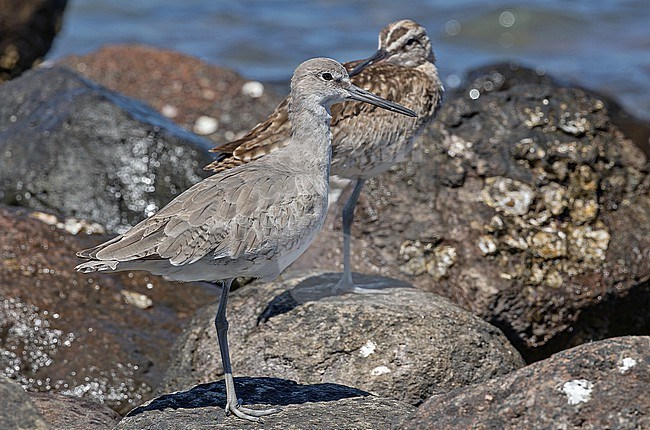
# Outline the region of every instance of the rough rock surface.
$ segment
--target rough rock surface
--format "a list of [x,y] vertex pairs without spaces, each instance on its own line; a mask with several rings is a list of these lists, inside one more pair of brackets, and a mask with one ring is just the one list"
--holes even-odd
[[112,90],[143,101],[185,128],[207,135],[213,141],[220,144],[230,141],[246,132],[271,112],[281,98],[257,82],[250,82],[231,70],[208,64],[195,58],[175,52],[145,46],[117,45],[105,47],[98,51],[82,56],[72,56],[62,59],[59,63],[71,67],[79,73]]
[[117,430],[138,430],[142,429],[159,430],[190,428],[205,428],[225,430],[246,429],[287,430],[331,430],[338,429],[371,430],[391,428],[404,417],[413,411],[413,407],[403,402],[374,396],[366,392],[346,386],[328,383],[324,384],[304,385],[291,381],[273,378],[235,378],[237,393],[247,406],[261,409],[279,405],[283,411],[264,418],[264,425],[252,423],[231,416],[225,417],[225,385],[221,382],[196,386],[186,391],[163,395],[132,411],[116,426]]
[[113,429],[120,420],[120,415],[116,412],[108,407],[99,403],[75,397],[52,393],[29,393],[29,397],[53,430],[108,430]]
[[16,77],[25,71],[40,63],[45,55],[49,50],[56,35],[61,27],[63,14],[67,0],[0,0],[0,83]]
[[0,87],[0,177],[0,202],[41,210],[58,211],[64,215],[97,221],[113,230],[121,231],[160,208],[174,197],[207,175],[201,168],[212,158],[208,151],[212,146],[210,142],[188,132],[140,102],[107,90],[64,67],[53,67],[30,71]]
[[[82,234],[75,236],[46,222],[56,221],[54,216],[0,207],[0,353],[0,374],[16,380],[30,391],[50,391],[94,399],[105,403],[122,413],[152,396],[152,390],[160,383],[167,364],[169,351],[184,322],[201,306],[218,298],[219,290],[211,286],[173,283],[139,272],[116,275],[100,274],[87,275],[74,272],[73,267],[79,263],[74,252],[107,238]],[[67,228],[75,225],[68,221]]]
[[[434,393],[486,380],[519,368],[524,361],[499,330],[441,297],[413,288],[402,282],[378,277],[354,276],[358,284],[384,288],[385,294],[352,294],[329,297],[330,288],[339,278],[339,274],[311,274],[273,283],[254,282],[232,293],[228,303],[229,337],[234,374],[245,376],[269,376],[287,378],[303,383],[335,383],[348,385],[380,395],[417,405]],[[165,382],[157,392],[169,392],[220,379],[223,374],[214,322],[217,307],[214,303],[195,317],[175,346]]]
[[[650,333],[650,218],[650,180],[646,155],[613,125],[603,100],[581,89],[563,88],[528,69],[499,66],[478,71],[461,91],[447,96],[441,111],[406,163],[368,183],[362,196],[353,231],[353,270],[398,278],[443,295],[502,329],[527,360],[536,360],[573,345],[617,335]],[[330,220],[310,249],[291,267],[296,270],[315,267],[340,271],[340,240],[340,208],[332,208]]]
[[525,429],[586,429],[638,430],[650,428],[650,398],[647,393],[650,382],[650,337],[622,337],[587,344],[556,354],[546,360],[538,362],[506,375],[478,385],[464,388],[431,398],[418,409],[415,414],[400,425],[399,429],[474,429],[478,430]]
[[27,394],[18,384],[0,375],[0,428],[14,430],[50,430],[51,428],[47,423],[34,404],[30,400]]

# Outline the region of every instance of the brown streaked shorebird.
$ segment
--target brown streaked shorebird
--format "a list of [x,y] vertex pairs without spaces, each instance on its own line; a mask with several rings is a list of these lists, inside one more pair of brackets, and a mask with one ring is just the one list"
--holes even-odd
[[326,216],[331,155],[330,110],[332,104],[347,100],[367,102],[384,109],[415,117],[415,112],[385,100],[353,85],[345,68],[334,60],[320,58],[306,61],[295,70],[291,83],[291,91],[288,102],[288,113],[291,123],[291,144],[261,159],[214,175],[192,186],[155,214],[121,235],[94,248],[79,252],[78,256],[91,260],[75,267],[80,272],[144,270],[178,281],[206,281],[221,282],[223,289],[215,322],[223,365],[227,399],[226,411],[244,419],[259,421],[259,417],[280,411],[278,409],[256,410],[240,406],[235,390],[228,347],[226,309],[229,289],[233,279],[240,276],[274,279],[307,248],[323,225]]
[[[355,180],[356,184],[343,209],[343,275],[333,290],[338,293],[369,291],[353,285],[350,258],[351,229],[356,204],[365,180],[383,173],[396,163],[404,160],[413,147],[414,141],[434,116],[441,102],[444,90],[438,74],[431,42],[424,27],[411,20],[400,20],[386,26],[379,34],[379,50],[368,59],[345,63],[354,84],[382,97],[410,108],[417,113],[417,118],[395,115],[367,104],[350,102],[332,107],[332,174]],[[291,119],[287,111],[288,99],[284,99],[266,120],[256,126],[242,138],[212,149],[220,154],[216,160],[204,168],[218,172],[258,159],[289,144],[291,140]]]

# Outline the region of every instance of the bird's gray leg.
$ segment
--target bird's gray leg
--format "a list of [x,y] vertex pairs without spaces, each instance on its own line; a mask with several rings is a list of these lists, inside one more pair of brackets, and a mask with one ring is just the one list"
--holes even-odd
[[354,217],[354,212],[357,202],[365,181],[364,179],[358,179],[353,190],[342,211],[343,231],[343,273],[339,282],[335,286],[333,291],[337,294],[342,294],[354,291],[350,259],[351,247],[351,229]]
[[356,293],[361,294],[385,294],[389,292],[385,289],[376,289],[354,285],[352,275],[350,259],[351,245],[351,230],[354,218],[354,213],[356,205],[365,181],[364,179],[358,179],[352,192],[343,209],[342,214],[344,239],[343,242],[343,265],[344,267],[342,276],[338,283],[334,286],[333,291],[334,294]]
[[226,316],[226,312],[228,295],[233,279],[222,280],[222,293],[215,321],[224,373],[226,388],[226,414],[232,413],[240,418],[256,422],[260,421],[259,417],[279,412],[280,408],[274,408],[263,410],[255,410],[243,407],[239,403],[235,390],[230,359],[227,335],[229,325]]

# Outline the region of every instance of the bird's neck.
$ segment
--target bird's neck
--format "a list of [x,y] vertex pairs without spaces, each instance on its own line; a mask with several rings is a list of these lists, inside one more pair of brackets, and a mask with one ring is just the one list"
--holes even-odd
[[291,126],[291,143],[286,147],[291,149],[287,158],[288,162],[298,163],[303,168],[316,169],[328,175],[331,161],[331,137],[330,126],[331,116],[328,108],[324,107],[307,97],[298,96],[290,98],[288,109],[288,115]]

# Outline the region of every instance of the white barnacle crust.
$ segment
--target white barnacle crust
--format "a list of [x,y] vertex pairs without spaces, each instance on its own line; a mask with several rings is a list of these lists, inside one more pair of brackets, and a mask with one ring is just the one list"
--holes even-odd
[[360,348],[360,353],[362,357],[366,358],[375,352],[377,346],[375,342],[368,340],[366,344]]
[[373,368],[371,371],[371,375],[375,376],[379,376],[384,374],[391,373],[391,370],[386,366],[380,366]]
[[590,400],[594,385],[593,383],[585,379],[576,379],[564,383],[562,387],[562,391],[566,394],[569,405],[577,405],[581,403],[584,403]]
[[619,372],[623,374],[625,373],[638,364],[636,359],[630,357],[626,357],[622,359],[621,363],[618,368]]
[[487,205],[494,208],[498,211],[510,216],[517,215],[523,215],[527,213],[531,204],[535,197],[535,193],[531,187],[519,181],[503,177],[490,177],[485,180],[485,186],[481,193],[482,200]]

